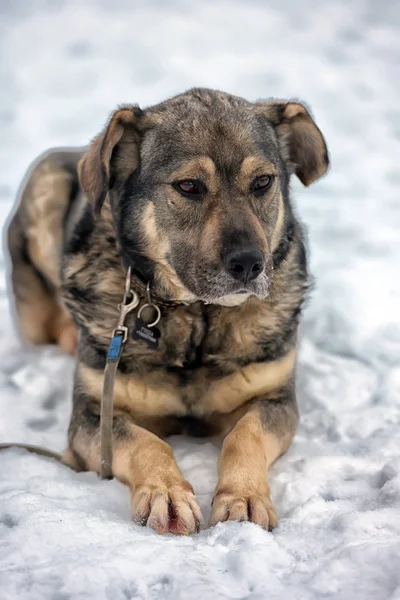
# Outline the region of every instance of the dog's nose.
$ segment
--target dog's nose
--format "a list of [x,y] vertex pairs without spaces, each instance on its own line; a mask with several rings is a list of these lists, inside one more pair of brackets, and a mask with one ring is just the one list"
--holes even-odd
[[264,267],[264,261],[262,253],[260,251],[251,249],[246,250],[234,251],[228,254],[225,258],[225,266],[229,273],[236,279],[245,283],[256,279],[261,273]]

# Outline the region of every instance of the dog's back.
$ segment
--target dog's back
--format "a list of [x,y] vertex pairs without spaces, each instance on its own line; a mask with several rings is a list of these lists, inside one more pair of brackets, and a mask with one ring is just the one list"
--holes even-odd
[[19,330],[25,340],[35,344],[57,343],[65,352],[74,353],[76,346],[76,329],[62,301],[59,289],[63,245],[79,215],[84,200],[79,191],[77,164],[84,151],[77,149],[55,149],[47,152],[36,160],[25,177],[19,192],[15,211],[8,225],[8,246],[11,259],[11,283],[14,296]]

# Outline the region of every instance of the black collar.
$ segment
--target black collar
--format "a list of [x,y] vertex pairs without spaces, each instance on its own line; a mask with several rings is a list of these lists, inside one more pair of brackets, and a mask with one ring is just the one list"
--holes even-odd
[[[149,304],[153,303],[160,306],[160,307],[173,309],[182,306],[189,304],[187,302],[164,298],[155,294],[153,289],[152,282],[153,278],[152,267],[149,268],[148,261],[144,262],[142,270],[138,268],[137,260],[133,260],[124,250],[119,242],[118,247],[121,263],[126,271],[130,266],[131,272],[131,288],[140,296],[147,300],[148,305]],[[147,272],[147,277],[142,275]]]
[[189,304],[183,301],[166,299],[162,297],[155,295],[152,290],[149,282],[146,283],[142,277],[138,273],[135,269],[131,268],[131,285],[132,289],[147,300],[149,304],[153,303],[164,308],[176,308],[179,306],[183,306]]

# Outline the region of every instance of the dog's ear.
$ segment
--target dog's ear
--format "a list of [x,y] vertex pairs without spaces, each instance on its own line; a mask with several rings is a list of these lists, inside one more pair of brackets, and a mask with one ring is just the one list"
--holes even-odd
[[318,179],[326,172],[329,165],[329,160],[327,148],[323,135],[303,104],[296,102],[267,101],[258,104],[259,110],[274,124],[283,158],[306,187]]
[[139,165],[139,145],[140,139],[139,122],[143,113],[138,107],[129,106],[118,109],[114,112],[105,128],[92,142],[87,151],[79,162],[78,169],[80,184],[83,190],[94,209],[95,213],[99,214],[108,192],[131,175]]

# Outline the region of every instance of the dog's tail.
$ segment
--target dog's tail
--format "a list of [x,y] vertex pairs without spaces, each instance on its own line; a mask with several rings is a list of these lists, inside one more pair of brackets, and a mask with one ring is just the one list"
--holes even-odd
[[66,352],[73,353],[76,345],[76,331],[69,314],[61,299],[60,293],[61,265],[65,228],[68,217],[79,196],[79,187],[77,171],[77,164],[83,153],[81,150],[52,150],[41,156],[29,170],[22,184],[17,200],[16,209],[7,225],[7,238],[10,261],[10,282],[15,301],[15,315],[19,330],[25,340],[35,344],[58,343]]

